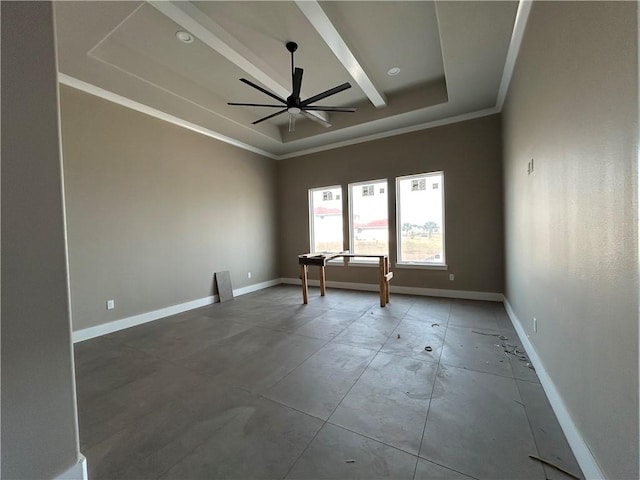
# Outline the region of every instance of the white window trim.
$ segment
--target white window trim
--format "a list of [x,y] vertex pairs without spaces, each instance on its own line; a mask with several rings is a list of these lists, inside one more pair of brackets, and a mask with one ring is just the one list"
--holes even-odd
[[[342,185],[334,185],[330,186],[327,186],[312,188],[308,190],[308,203],[309,225],[309,253],[319,253],[315,252],[314,225],[314,216],[315,214],[313,210],[315,206],[313,202],[313,193],[319,191],[324,191],[334,189],[339,189],[342,196],[343,192],[342,189]],[[343,246],[344,244],[344,231],[343,233]],[[344,216],[344,210],[343,213]]]
[[407,262],[403,263],[396,263],[394,268],[409,269],[414,269],[435,270],[447,270],[449,269],[448,265],[444,264],[422,263],[418,263]]
[[[415,268],[438,269],[447,270],[446,255],[446,238],[445,234],[446,226],[445,211],[446,213],[445,202],[445,175],[444,171],[436,171],[432,172],[396,177],[396,262],[395,266],[401,268]],[[401,180],[406,180],[416,178],[432,177],[433,176],[442,176],[442,184],[440,189],[440,193],[442,200],[443,222],[442,228],[442,247],[443,255],[442,262],[428,262],[400,261],[401,253],[401,243],[402,227],[400,223],[401,208],[400,191],[399,184]]]
[[[349,240],[349,250],[352,254],[356,254],[354,250],[354,243],[355,239],[353,234],[354,230],[353,223],[353,208],[352,187],[356,187],[373,184],[380,182],[385,182],[385,188],[388,188],[389,182],[387,178],[380,178],[380,179],[349,183],[347,187],[348,191],[349,221],[349,230],[348,234]],[[347,264],[353,266],[377,266],[379,262],[375,259],[370,260],[372,261],[362,260],[354,261],[354,258],[349,258]],[[388,215],[388,193],[386,193],[387,197],[387,217]],[[390,230],[388,226],[388,234]],[[391,255],[389,251],[387,255]]]

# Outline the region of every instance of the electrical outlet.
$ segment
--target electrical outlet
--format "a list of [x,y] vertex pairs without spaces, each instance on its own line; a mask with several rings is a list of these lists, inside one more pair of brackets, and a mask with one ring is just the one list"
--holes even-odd
[[115,301],[113,300],[107,300],[106,302],[106,306],[107,310],[111,310],[115,308]]
[[248,278],[251,279],[252,277],[252,273],[250,272],[248,272]]
[[533,330],[536,334],[538,329],[538,325],[537,318],[535,317],[533,317]]
[[450,274],[449,275],[449,279],[450,281],[454,281],[455,277],[456,276],[452,273]]

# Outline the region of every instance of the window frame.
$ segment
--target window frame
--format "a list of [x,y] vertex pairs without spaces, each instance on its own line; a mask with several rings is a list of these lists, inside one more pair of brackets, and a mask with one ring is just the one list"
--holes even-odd
[[[314,192],[338,189],[340,192],[341,198],[340,196],[341,207],[343,207],[343,189],[342,185],[333,185],[329,186],[325,186],[308,189],[308,202],[309,224],[309,253],[321,253],[315,251],[314,224],[314,220],[315,214],[314,210],[316,206],[313,201],[313,194]],[[342,248],[344,248],[344,208],[341,208],[342,212]],[[331,201],[337,201],[336,199]]]
[[[448,269],[446,251],[446,237],[445,233],[446,229],[445,182],[445,173],[442,169],[441,171],[435,171],[396,177],[396,239],[396,259],[395,266],[401,268],[411,268],[440,270],[444,270]],[[429,262],[401,261],[401,251],[402,245],[401,240],[402,232],[401,217],[402,207],[400,195],[400,181],[405,180],[410,180],[416,178],[427,178],[441,175],[442,180],[441,182],[440,191],[442,206],[442,224],[441,228],[442,236],[442,262]]]
[[[349,183],[347,186],[348,200],[348,212],[349,216],[348,221],[348,227],[349,251],[351,254],[358,255],[354,250],[354,244],[355,240],[353,220],[353,198],[352,194],[353,188],[361,187],[366,185],[384,182],[385,184],[385,193],[383,194],[387,196],[386,208],[388,225],[387,230],[387,243],[388,249],[387,256],[390,256],[390,235],[391,231],[389,223],[389,197],[388,192],[389,180],[385,178]],[[378,266],[378,261],[375,259],[365,259],[361,257],[357,260],[356,258],[348,258],[348,264],[356,266]],[[376,194],[376,190],[374,186],[374,195]]]

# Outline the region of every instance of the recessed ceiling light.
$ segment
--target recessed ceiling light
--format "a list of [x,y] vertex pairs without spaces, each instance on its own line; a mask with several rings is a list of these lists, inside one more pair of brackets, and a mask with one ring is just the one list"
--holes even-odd
[[185,31],[179,31],[175,34],[177,39],[184,43],[191,43],[194,41],[194,37],[189,33]]
[[399,67],[391,67],[387,72],[388,75],[390,76],[394,76],[399,74],[401,70],[400,69]]

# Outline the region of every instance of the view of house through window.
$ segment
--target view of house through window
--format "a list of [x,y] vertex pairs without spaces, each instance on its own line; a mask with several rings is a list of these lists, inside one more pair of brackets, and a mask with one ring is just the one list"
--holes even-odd
[[423,264],[445,264],[444,249],[444,184],[443,171],[433,173],[407,176],[397,178],[397,215],[398,237],[398,263]]
[[311,221],[310,224],[311,252],[338,252],[343,250],[343,216],[341,194],[341,186],[331,186],[309,190],[310,217]]
[[[397,236],[397,263],[419,265],[445,265],[444,229],[444,172],[433,172],[396,178]],[[386,179],[350,184],[348,188],[349,196],[350,251],[355,254],[389,255],[388,189]],[[311,252],[341,252],[344,247],[342,195],[342,186],[329,186],[309,190]],[[356,257],[355,262],[375,262],[375,259]]]
[[[376,181],[364,182],[349,185],[350,225],[351,225],[350,246],[351,252],[355,254],[389,254],[389,246],[388,204],[387,195],[387,183],[385,179]],[[356,261],[366,261],[366,259],[355,258]],[[374,258],[369,261],[376,261]]]

